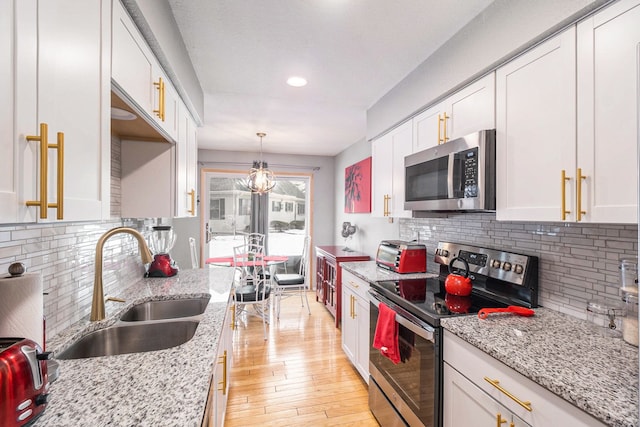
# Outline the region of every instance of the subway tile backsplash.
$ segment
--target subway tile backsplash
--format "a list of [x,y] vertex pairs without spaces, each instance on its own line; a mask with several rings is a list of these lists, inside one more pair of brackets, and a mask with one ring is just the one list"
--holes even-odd
[[[503,249],[538,256],[540,261],[539,274],[539,301],[540,305],[581,318],[586,318],[586,303],[591,299],[620,300],[618,263],[620,257],[637,257],[637,225],[512,222],[495,221],[495,213],[468,214],[450,215],[445,218],[417,218],[400,220],[400,238],[404,240],[418,240],[426,245],[429,254],[433,254],[438,241],[449,241]],[[429,260],[428,271],[438,271],[432,255]]]

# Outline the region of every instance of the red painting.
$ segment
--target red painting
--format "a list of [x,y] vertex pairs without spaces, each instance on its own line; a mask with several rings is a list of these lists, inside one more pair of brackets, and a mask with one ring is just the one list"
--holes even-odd
[[371,212],[371,164],[372,158],[369,157],[344,169],[345,170],[345,213],[367,213]]

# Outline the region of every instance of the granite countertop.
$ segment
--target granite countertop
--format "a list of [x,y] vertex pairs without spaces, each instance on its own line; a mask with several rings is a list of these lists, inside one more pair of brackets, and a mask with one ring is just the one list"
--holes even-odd
[[[621,427],[638,427],[638,349],[619,338],[606,337],[589,322],[550,309],[538,308],[534,317],[522,317],[509,314],[493,314],[481,321],[476,315],[452,317],[440,320],[443,327],[516,371],[610,426]],[[342,267],[367,282],[430,277],[438,276],[430,273],[399,274],[377,267],[374,261],[341,263]]]
[[55,353],[62,351],[80,337],[93,330],[109,326],[117,321],[118,317],[132,305],[147,301],[173,299],[211,295],[210,301],[191,340],[184,344],[166,350],[73,360],[59,360],[59,378],[51,385],[48,406],[34,425],[38,427],[47,426],[201,426],[209,388],[209,382],[226,311],[233,274],[233,268],[206,268],[180,271],[175,277],[141,279],[114,297],[124,298],[127,303],[106,303],[107,318],[103,321],[91,323],[84,319],[46,342],[47,349]]
[[625,342],[620,338],[607,337],[589,322],[545,308],[537,308],[533,317],[524,317],[507,314],[493,314],[483,321],[474,315],[442,319],[441,323],[444,328],[518,372],[610,426],[623,427],[638,427],[638,348]]

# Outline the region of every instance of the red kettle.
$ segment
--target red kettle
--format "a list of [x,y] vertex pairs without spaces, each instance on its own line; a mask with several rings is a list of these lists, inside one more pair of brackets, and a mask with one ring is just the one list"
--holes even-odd
[[[447,293],[459,296],[467,296],[471,294],[473,286],[470,278],[469,277],[469,266],[466,260],[455,256],[450,262],[448,266],[449,272],[450,273],[445,280],[445,289]],[[464,265],[464,275],[454,274],[453,271],[452,266],[455,261],[461,261]]]

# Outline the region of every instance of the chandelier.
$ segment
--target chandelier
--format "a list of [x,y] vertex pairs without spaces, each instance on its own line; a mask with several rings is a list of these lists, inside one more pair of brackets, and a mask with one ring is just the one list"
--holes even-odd
[[261,194],[268,193],[275,187],[276,183],[274,174],[268,169],[267,163],[262,161],[262,139],[267,133],[260,132],[256,134],[260,139],[260,161],[253,161],[253,166],[250,170],[247,179],[246,185],[251,192]]

